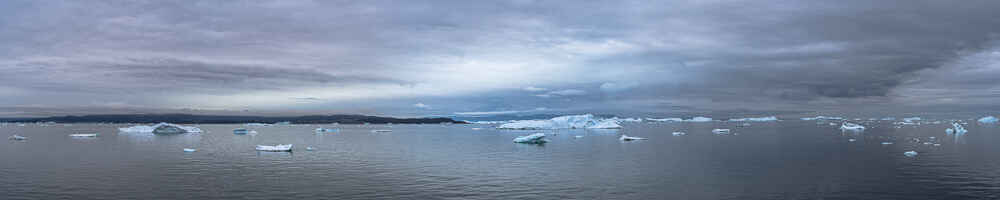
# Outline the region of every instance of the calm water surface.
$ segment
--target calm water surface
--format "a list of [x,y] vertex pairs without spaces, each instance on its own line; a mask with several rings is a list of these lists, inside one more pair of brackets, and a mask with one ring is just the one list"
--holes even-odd
[[[118,125],[79,124],[42,126],[36,125],[19,126],[8,124],[0,127],[0,135],[19,134],[30,138],[25,141],[0,141],[0,191],[6,199],[388,199],[1000,199],[1000,130],[997,126],[968,124],[969,133],[957,136],[945,134],[946,123],[895,128],[888,122],[868,122],[869,130],[862,133],[843,133],[834,126],[808,121],[790,120],[746,125],[741,123],[626,123],[624,130],[584,130],[528,131],[495,130],[488,125],[325,125],[321,127],[341,129],[336,133],[317,134],[312,131],[320,125],[249,127],[260,132],[255,135],[234,135],[231,130],[243,125],[198,125],[206,133],[167,135],[117,133]],[[555,133],[545,145],[513,144],[514,137],[535,132]],[[294,143],[294,153],[267,153],[254,151],[254,145]],[[622,142],[616,139],[622,134],[650,138],[644,141]],[[79,139],[66,136],[77,133],[100,132],[97,138]],[[710,133],[712,128],[731,128],[734,135],[717,135]],[[916,157],[904,157],[903,151],[919,151]],[[371,133],[375,129],[392,129],[390,133]],[[688,132],[687,136],[670,136],[675,131]],[[195,148],[198,152],[184,153],[182,148]],[[923,145],[928,141],[942,145]]]

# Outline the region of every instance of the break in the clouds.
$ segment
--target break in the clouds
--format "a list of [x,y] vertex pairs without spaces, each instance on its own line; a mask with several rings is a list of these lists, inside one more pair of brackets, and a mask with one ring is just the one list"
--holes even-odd
[[86,114],[107,107],[129,112],[194,109],[198,110],[263,111],[274,113],[323,113],[338,112],[395,115],[445,115],[455,113],[522,111],[543,107],[566,112],[602,111],[615,113],[730,110],[828,110],[899,109],[916,107],[989,106],[1000,100],[997,81],[1000,45],[1000,2],[994,1],[612,1],[304,1],[29,1],[13,0],[0,2],[0,109],[4,116]]

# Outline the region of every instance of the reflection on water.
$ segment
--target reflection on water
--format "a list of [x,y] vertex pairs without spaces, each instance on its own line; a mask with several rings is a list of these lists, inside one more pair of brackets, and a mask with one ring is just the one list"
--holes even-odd
[[[0,126],[1,133],[18,133],[29,140],[0,142],[0,190],[10,199],[318,199],[949,199],[990,198],[1000,195],[1000,149],[1000,127],[969,124],[969,133],[947,135],[943,130],[951,125],[943,124],[897,127],[889,123],[865,122],[866,131],[841,131],[838,126],[808,121],[783,121],[762,123],[627,123],[623,130],[497,130],[485,125],[303,125],[252,127],[258,134],[236,135],[231,131],[241,125],[198,125],[206,132],[175,135],[160,135],[137,133],[118,133],[115,125],[34,126]],[[551,142],[541,145],[512,143],[513,137],[543,132]],[[295,144],[294,152],[257,152],[255,145]],[[82,139],[66,137],[80,128],[101,133],[98,138]],[[622,134],[650,139],[623,143],[617,139]],[[717,135],[710,132],[716,128],[732,129],[732,135]],[[331,133],[315,133],[318,127],[340,129]],[[918,151],[919,155],[913,158],[902,156],[904,151]],[[672,136],[675,131],[687,132],[685,136]],[[194,148],[197,152],[183,152],[183,148]],[[372,133],[377,129],[393,132]]]

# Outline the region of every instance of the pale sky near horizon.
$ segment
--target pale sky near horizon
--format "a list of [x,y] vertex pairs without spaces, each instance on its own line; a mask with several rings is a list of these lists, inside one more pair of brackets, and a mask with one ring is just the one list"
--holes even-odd
[[657,113],[731,110],[906,111],[950,108],[966,110],[998,109],[1000,87],[1000,1],[924,1],[920,0],[772,1],[570,1],[522,0],[500,1],[309,1],[305,0],[211,1],[82,1],[0,0],[0,112],[0,117],[156,112],[302,114],[348,113],[402,116],[513,114],[598,112],[605,113]]

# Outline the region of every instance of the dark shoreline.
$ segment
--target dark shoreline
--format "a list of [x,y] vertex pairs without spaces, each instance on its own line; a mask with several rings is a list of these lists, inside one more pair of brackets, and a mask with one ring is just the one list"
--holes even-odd
[[31,123],[45,122],[66,123],[157,123],[161,122],[191,124],[228,124],[251,123],[263,123],[272,124],[282,122],[288,122],[291,124],[325,124],[329,123],[352,124],[386,124],[390,123],[397,124],[433,124],[448,123],[463,124],[468,123],[463,121],[457,121],[450,118],[399,118],[361,115],[316,115],[298,116],[278,117],[256,116],[235,116],[213,115],[169,114],[122,114],[120,115],[97,115],[65,116],[34,118],[0,118],[0,122]]

